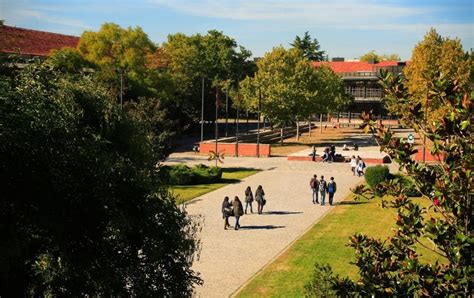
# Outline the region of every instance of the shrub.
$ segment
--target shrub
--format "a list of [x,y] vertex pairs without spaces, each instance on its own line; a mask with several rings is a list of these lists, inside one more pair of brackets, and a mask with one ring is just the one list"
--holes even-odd
[[202,164],[197,165],[191,168],[183,164],[178,164],[178,165],[166,167],[163,167],[164,176],[167,176],[168,183],[174,185],[182,185],[205,184],[219,182],[222,177],[222,169],[215,167],[209,167]]
[[381,183],[388,180],[390,176],[389,170],[387,166],[382,166],[378,165],[380,166],[368,167],[365,173],[365,178],[367,183],[371,188],[375,190]]
[[315,263],[312,278],[305,286],[305,297],[337,297],[336,293],[333,289],[333,282],[332,282],[334,274],[331,268],[328,264],[323,264]]
[[405,176],[400,174],[394,174],[389,177],[393,180],[397,178],[400,183],[402,187],[403,193],[405,195],[409,197],[417,197],[421,196],[421,194],[414,184],[410,177]]

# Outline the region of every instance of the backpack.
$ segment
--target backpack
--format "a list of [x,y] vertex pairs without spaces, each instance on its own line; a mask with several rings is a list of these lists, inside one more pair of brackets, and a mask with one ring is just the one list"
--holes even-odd
[[328,185],[328,193],[334,193],[335,191],[335,185],[334,181],[332,184],[331,181]]
[[312,178],[314,179],[311,179],[310,183],[310,187],[314,189],[315,187],[316,189],[316,179]]
[[325,180],[321,180],[319,184],[319,189],[322,193],[323,192],[326,190],[326,182]]

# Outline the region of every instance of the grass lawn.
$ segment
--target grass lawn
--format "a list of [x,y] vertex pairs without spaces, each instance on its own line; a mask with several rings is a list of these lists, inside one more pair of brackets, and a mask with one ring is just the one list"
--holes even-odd
[[237,182],[244,178],[254,174],[258,172],[258,170],[245,168],[223,168],[222,180],[218,183],[205,184],[193,185],[171,186],[170,189],[174,194],[176,198],[177,204],[180,204],[202,195],[215,190],[224,186],[228,184]]
[[[298,240],[286,251],[254,278],[237,296],[242,297],[304,297],[304,285],[310,280],[315,263],[329,263],[335,273],[355,279],[358,277],[358,268],[349,263],[355,260],[355,253],[353,249],[346,246],[349,237],[356,232],[361,232],[376,237],[385,238],[392,234],[391,227],[395,227],[395,209],[383,209],[379,206],[380,198],[369,201],[346,201],[337,206],[326,216]],[[417,252],[422,255],[422,261],[430,260],[434,262],[438,257],[435,253],[421,247]],[[422,205],[426,205],[428,201],[421,201]]]

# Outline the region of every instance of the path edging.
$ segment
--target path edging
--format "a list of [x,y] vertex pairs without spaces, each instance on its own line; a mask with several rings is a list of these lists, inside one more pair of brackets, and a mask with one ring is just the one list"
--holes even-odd
[[[320,221],[329,213],[336,208],[331,208],[326,211],[318,218],[305,230],[296,238],[292,241],[279,252],[263,266],[254,274],[250,277],[241,285],[234,291],[228,297],[235,297],[242,290],[259,274],[273,263],[277,259],[287,251],[299,240],[308,232]],[[349,196],[351,196],[350,192],[341,202],[348,200]],[[359,185],[359,183],[355,185]]]

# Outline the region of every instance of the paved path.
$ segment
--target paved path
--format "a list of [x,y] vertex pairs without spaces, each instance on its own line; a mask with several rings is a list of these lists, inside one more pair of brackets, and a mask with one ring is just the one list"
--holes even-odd
[[[274,158],[226,158],[224,167],[253,167],[265,170],[244,179],[239,183],[232,184],[197,198],[186,205],[189,215],[201,215],[204,220],[201,236],[202,248],[200,259],[193,264],[193,269],[201,273],[205,285],[196,289],[196,297],[228,297],[234,293],[263,267],[271,261],[329,211],[335,207],[312,205],[309,180],[313,174],[323,175],[327,178],[334,176],[338,186],[338,190],[335,196],[335,202],[343,200],[349,193],[349,188],[360,182],[363,178],[353,177],[348,164],[303,162],[286,161],[286,157]],[[250,185],[254,192],[260,183],[266,192],[267,204],[262,215],[252,214],[241,216],[241,230],[223,230],[224,223],[220,211],[222,201],[225,196],[233,198],[236,194],[243,200],[245,187]],[[175,155],[169,157],[168,162],[179,162],[212,164],[204,156]],[[234,225],[234,218],[230,218],[230,224]]]

